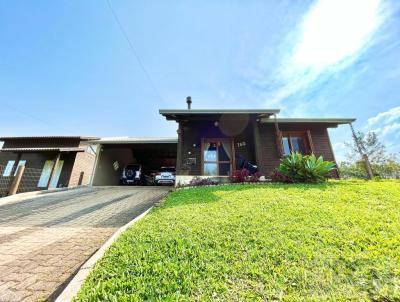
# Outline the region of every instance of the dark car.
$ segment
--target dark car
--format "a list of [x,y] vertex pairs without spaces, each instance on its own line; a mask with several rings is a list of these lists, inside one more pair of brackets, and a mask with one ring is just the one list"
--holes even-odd
[[129,165],[125,166],[122,172],[121,180],[121,184],[124,185],[135,185],[142,184],[143,180],[142,170],[142,166],[139,164],[127,164]]

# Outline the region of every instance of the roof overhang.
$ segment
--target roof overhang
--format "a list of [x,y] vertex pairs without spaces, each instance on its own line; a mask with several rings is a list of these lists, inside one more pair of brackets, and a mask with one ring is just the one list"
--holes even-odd
[[115,144],[177,144],[178,140],[177,137],[155,138],[146,138],[126,137],[111,137],[107,138],[102,138],[98,140],[90,141],[91,143],[96,144],[106,145]]
[[90,140],[94,140],[99,139],[98,137],[82,136],[13,136],[8,136],[3,137],[0,137],[0,141],[9,140],[28,140],[26,139],[34,140],[53,139],[72,139],[84,141]]
[[262,123],[275,123],[275,121],[282,124],[304,123],[311,124],[324,124],[331,125],[335,126],[343,124],[349,124],[355,121],[357,119],[353,118],[279,118],[275,119],[267,118],[263,118],[259,121]]
[[85,150],[84,148],[74,147],[69,148],[67,147],[62,147],[58,148],[56,147],[39,147],[37,148],[4,148],[0,149],[0,152],[84,152]]
[[178,120],[194,118],[212,119],[223,115],[238,116],[238,117],[243,116],[249,115],[258,118],[267,118],[274,114],[280,113],[280,109],[182,109],[160,109],[159,112],[162,115],[168,120]]

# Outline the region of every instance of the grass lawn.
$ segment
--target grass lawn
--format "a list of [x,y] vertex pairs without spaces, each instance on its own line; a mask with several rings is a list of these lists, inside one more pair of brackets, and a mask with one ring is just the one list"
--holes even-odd
[[208,301],[279,300],[290,301],[353,300],[400,301],[400,181],[332,181],[322,185],[238,185],[180,190],[170,194],[165,202],[119,237],[86,281],[76,300],[81,301],[97,301],[101,300],[122,301],[152,300],[167,301]]

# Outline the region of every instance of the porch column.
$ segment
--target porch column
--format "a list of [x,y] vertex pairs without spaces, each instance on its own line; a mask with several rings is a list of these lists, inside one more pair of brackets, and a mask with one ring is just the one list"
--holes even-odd
[[282,139],[282,135],[280,130],[279,127],[277,119],[276,114],[274,114],[274,118],[275,132],[277,148],[277,151],[280,158],[284,157],[283,156]]
[[179,122],[178,121],[179,125],[177,132],[178,136],[177,152],[176,165],[176,173],[177,175],[181,174],[182,164],[182,157],[183,133],[183,127],[180,121]]
[[263,165],[263,163],[261,149],[260,135],[259,126],[257,121],[254,121],[252,122],[253,126],[254,144],[256,164],[260,170]]
[[49,180],[47,185],[47,189],[50,189],[50,186],[53,180],[55,175],[54,174],[55,171],[57,166],[58,166],[61,154],[60,152],[59,152],[56,157],[54,165],[53,165]]

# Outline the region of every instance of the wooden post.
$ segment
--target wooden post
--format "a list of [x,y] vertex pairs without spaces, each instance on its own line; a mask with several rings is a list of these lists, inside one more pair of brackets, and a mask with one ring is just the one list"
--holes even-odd
[[282,139],[282,135],[280,130],[279,127],[277,119],[276,114],[274,114],[275,133],[276,139],[276,140],[278,155],[281,159],[283,155]]
[[182,174],[182,170],[181,172],[182,166],[182,159],[183,141],[183,126],[181,121],[178,121],[179,126],[177,131],[178,135],[177,153],[176,164],[176,174],[178,175]]
[[52,181],[54,177],[54,173],[56,168],[58,165],[60,159],[61,153],[58,153],[56,158],[55,161],[54,165],[53,165],[49,180],[47,185],[47,189],[49,189]]
[[312,154],[316,154],[315,153],[314,145],[312,140],[311,131],[309,130],[307,130],[307,133],[309,145],[311,150],[310,150]]
[[13,179],[8,195],[13,195],[17,193],[25,168],[24,164],[23,166],[18,166],[16,173],[16,175]]
[[352,133],[353,138],[356,144],[358,150],[364,162],[364,164],[366,171],[367,177],[368,179],[372,179],[373,178],[373,174],[370,163],[368,157],[368,156],[363,150],[365,151],[365,148],[362,142],[357,138],[356,134],[352,125],[352,123],[349,123]]

